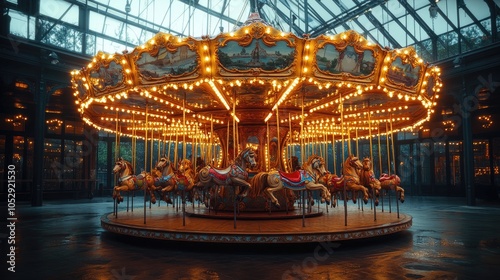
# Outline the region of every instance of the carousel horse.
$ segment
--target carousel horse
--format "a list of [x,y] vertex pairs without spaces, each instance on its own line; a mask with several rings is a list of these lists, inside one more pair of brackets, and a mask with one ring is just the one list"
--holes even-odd
[[401,182],[400,178],[399,176],[394,174],[389,176],[388,174],[384,173],[383,173],[380,178],[380,184],[382,189],[388,191],[388,190],[392,190],[396,191],[397,194],[399,194],[399,199],[403,204],[405,199],[404,196],[404,189],[400,186]]
[[156,164],[154,172],[150,175],[146,175],[146,180],[151,189],[159,190],[163,200],[169,203],[173,203],[170,199],[166,197],[166,193],[174,193],[180,191],[189,192],[193,189],[195,176],[190,159],[185,159],[181,160],[177,169],[173,169],[173,165],[167,157],[163,156]]
[[173,203],[170,199],[166,197],[165,193],[173,191],[175,187],[176,182],[175,181],[175,171],[171,162],[164,154],[158,161],[154,169],[151,173],[151,175],[146,178],[148,185],[156,190],[160,192],[162,200],[166,201],[168,203]]
[[236,198],[240,201],[247,196],[249,190],[252,186],[247,182],[248,178],[247,165],[250,165],[252,168],[256,166],[255,151],[251,148],[246,148],[238,154],[233,163],[226,168],[223,169],[212,167],[208,165],[202,168],[197,174],[195,186],[202,189],[211,188],[214,186],[233,186],[239,190],[235,190]]
[[370,190],[374,190],[375,194],[374,202],[376,206],[378,206],[379,200],[379,195],[381,188],[381,184],[379,180],[375,177],[372,165],[372,161],[369,157],[365,157],[362,162],[363,168],[362,168],[359,173],[360,179],[361,186],[362,185]]
[[151,203],[156,203],[156,198],[154,194],[154,189],[147,182],[146,176],[148,176],[146,172],[143,172],[137,176],[133,174],[133,168],[131,163],[127,161],[120,157],[116,162],[112,172],[120,176],[117,183],[118,185],[114,187],[113,192],[113,199],[117,199],[117,203],[122,202],[123,198],[120,193],[122,191],[128,191],[139,190],[145,188],[148,192],[151,198]]
[[[194,183],[196,175],[191,162],[189,159],[183,159],[179,162],[178,171],[176,177],[176,192],[182,192],[188,195],[190,200],[193,195],[192,192],[194,188]],[[187,198],[184,195],[182,198],[184,200]]]
[[305,190],[321,190],[322,203],[326,201],[328,204],[330,200],[330,194],[327,188],[322,184],[318,183],[320,177],[327,173],[325,166],[324,160],[321,156],[313,155],[309,157],[307,162],[303,164],[302,168],[291,173],[287,173],[280,171],[260,172],[254,176],[251,180],[254,192],[254,196],[260,195],[262,191],[271,199],[271,203],[280,209],[280,205],[273,193],[284,188],[290,189],[294,191]]
[[[356,195],[360,190],[363,194],[363,200],[365,204],[367,204],[369,195],[368,194],[368,189],[360,184],[360,178],[358,174],[359,170],[363,167],[359,159],[353,155],[350,155],[344,163],[343,168],[342,174],[341,178],[334,174],[329,173],[322,177],[320,181],[329,189],[332,194],[337,194],[344,190],[344,183],[347,191],[352,191],[353,193],[352,199],[355,204],[356,202]],[[335,196],[333,200],[332,206],[336,206],[336,199]]]

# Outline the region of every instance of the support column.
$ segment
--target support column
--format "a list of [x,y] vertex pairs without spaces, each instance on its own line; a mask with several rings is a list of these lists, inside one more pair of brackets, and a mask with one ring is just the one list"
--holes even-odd
[[38,90],[35,94],[35,113],[34,122],[35,126],[34,133],[34,158],[33,183],[31,193],[31,206],[42,206],[43,202],[43,175],[44,169],[43,165],[44,161],[43,154],[44,156],[45,130],[45,110],[48,99],[48,94],[46,88],[46,84],[44,80],[43,73],[44,69],[41,67],[41,71]]
[[474,101],[468,96],[465,84],[465,79],[462,75],[462,100],[461,109],[463,113],[463,120],[462,118],[463,126],[463,151],[464,173],[464,180],[467,206],[473,206],[476,204],[475,199],[474,172],[473,142],[471,120],[471,112],[470,108],[474,107],[474,105],[468,103]]

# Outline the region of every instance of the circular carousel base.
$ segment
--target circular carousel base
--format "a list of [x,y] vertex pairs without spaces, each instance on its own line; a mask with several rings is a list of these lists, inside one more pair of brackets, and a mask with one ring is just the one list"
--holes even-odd
[[106,230],[117,234],[152,239],[175,241],[221,243],[247,243],[251,244],[282,243],[303,243],[351,240],[369,238],[396,233],[408,229],[412,226],[412,216],[403,213],[391,212],[386,209],[383,213],[379,206],[375,211],[366,205],[360,210],[356,204],[348,206],[346,220],[343,206],[335,208],[328,207],[323,204],[320,209],[316,207],[304,217],[301,209],[288,212],[276,212],[240,213],[235,220],[233,212],[214,212],[202,207],[188,205],[185,213],[171,206],[155,206],[144,208],[137,208],[118,211],[116,216],[112,213],[106,214],[101,217],[101,226]]

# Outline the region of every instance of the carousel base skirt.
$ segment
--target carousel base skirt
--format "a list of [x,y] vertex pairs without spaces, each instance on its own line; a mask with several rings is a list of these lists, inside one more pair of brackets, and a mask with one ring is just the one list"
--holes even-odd
[[159,207],[154,205],[150,207],[138,207],[127,210],[119,210],[116,215],[112,213],[106,214],[101,217],[101,226],[106,230],[117,234],[157,240],[218,243],[241,243],[258,244],[303,243],[352,240],[370,238],[391,234],[409,229],[412,225],[412,216],[387,209],[382,212],[378,206],[375,212],[369,205],[360,210],[358,205],[348,205],[346,218],[343,206],[335,208],[329,206],[313,207],[312,211],[304,214],[300,208],[289,212],[258,212],[246,213],[242,212],[236,215],[236,220],[233,212],[211,211],[203,207],[187,205],[185,212],[171,206],[165,206]]

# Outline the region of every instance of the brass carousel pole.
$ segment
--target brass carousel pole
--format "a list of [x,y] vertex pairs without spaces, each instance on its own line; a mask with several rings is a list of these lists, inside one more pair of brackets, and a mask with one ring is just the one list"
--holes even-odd
[[230,123],[228,119],[227,128],[227,133],[226,150],[226,166],[229,162],[229,141],[230,127]]
[[389,135],[388,124],[386,121],[386,141],[387,157],[388,171],[388,175],[392,174],[391,173],[391,169],[390,158],[391,156],[389,142]]
[[[369,136],[369,143],[370,147],[369,148],[370,155],[370,159],[372,163],[372,170],[373,168],[373,156],[372,137],[371,118],[371,111],[369,111],[368,114],[368,118]],[[376,196],[375,190],[376,189],[372,188],[372,198],[373,196],[372,202],[373,204],[373,199],[375,199],[375,194]],[[374,205],[374,221],[376,221],[376,205]],[[372,175],[375,176],[375,174]]]
[[289,143],[287,151],[288,151],[288,155],[287,158],[288,162],[289,172],[293,172],[293,163],[291,159],[294,153],[293,138],[293,134],[291,122],[291,114],[290,112],[288,117],[289,125]]
[[[137,137],[136,133],[137,133],[135,125],[135,113],[133,116],[133,126],[131,143],[132,145],[132,165],[134,170],[138,170],[136,168],[137,161],[136,156],[137,151],[136,149]],[[133,207],[134,199],[135,195],[134,195],[132,196],[131,205],[131,209],[132,213],[133,211],[134,205]],[[128,210],[128,199],[127,201],[127,212]],[[135,194],[135,192],[134,190],[134,194]]]
[[269,171],[270,169],[270,162],[269,158],[270,152],[270,141],[269,132],[270,134],[269,126],[269,122],[266,122],[266,142],[267,140],[266,147],[267,145],[266,154],[266,158],[265,156],[266,162],[266,171]]
[[232,154],[233,160],[236,156],[237,152],[236,146],[237,148],[236,137],[236,122],[235,105],[236,107],[235,92],[233,88],[233,104],[232,108],[233,122],[232,126],[233,150],[233,156]]
[[[236,114],[235,110],[236,102],[236,97],[235,90],[233,87],[233,102],[232,106],[233,124],[233,159],[236,159],[237,147],[239,147],[239,143],[237,146],[236,139]],[[236,219],[238,204],[237,195],[236,191],[237,187],[233,186],[234,201],[233,212],[234,216],[233,223],[234,228],[236,228]]]
[[175,135],[174,152],[174,158],[173,162],[174,166],[177,166],[178,154],[178,149],[179,135],[180,131],[181,131],[179,127],[179,123],[177,123],[177,128],[173,128],[175,129]]
[[[301,108],[301,162],[305,162],[304,145],[305,138],[304,135],[304,101],[305,95],[305,91],[304,87],[302,93],[302,98],[301,103],[302,101]],[[305,226],[305,192],[301,190],[302,194],[302,214],[303,218],[302,219],[303,223],[302,224],[304,228]]]
[[169,161],[170,159],[170,152],[171,148],[172,136],[172,126],[170,129],[169,141],[168,142],[167,158]]
[[276,157],[277,161],[276,166],[277,164],[277,169],[281,170],[281,166],[280,161],[281,163],[281,158],[280,133],[279,114],[279,106],[277,106],[276,109],[276,114],[277,132],[277,153]]
[[381,136],[380,127],[380,123],[379,121],[377,126],[378,134],[378,150],[379,166],[380,172],[382,175],[383,171],[383,167],[381,153]]
[[[116,111],[115,118],[115,151],[114,156],[117,160],[119,156],[119,144],[118,125],[118,111]],[[114,199],[114,208],[115,216],[117,219],[118,209],[118,200],[116,199]],[[114,176],[114,185],[116,186],[118,182],[117,177],[118,176]],[[127,213],[128,211],[128,196],[127,197]],[[127,194],[128,195],[128,191]]]
[[[378,136],[378,152],[379,166],[380,174],[384,173],[383,172],[383,168],[381,152],[381,138],[380,125],[380,121],[379,121],[377,126]],[[383,189],[380,195],[381,196],[382,212],[384,212],[384,204],[383,193]]]
[[304,156],[305,158],[304,151],[305,153],[304,148],[305,142],[304,144],[305,139],[304,132],[304,105],[305,91],[304,88],[302,92],[301,107],[301,125],[300,130],[301,128],[300,135],[300,144],[301,158],[301,162],[304,162]]
[[360,156],[359,147],[359,142],[358,131],[358,127],[355,127],[355,131],[356,143],[356,153],[358,157]]
[[392,117],[392,113],[391,115],[390,125],[391,137],[391,144],[392,158],[394,174],[398,173],[396,171],[395,151],[394,150],[394,139]]
[[183,155],[182,153],[183,159],[186,159],[187,146],[186,139],[187,128],[186,125],[186,120],[185,103],[186,93],[184,93],[183,107],[183,146],[182,144],[183,151]]
[[[213,115],[211,115],[211,124],[210,139],[209,146],[207,147],[209,151],[208,153],[210,161],[211,161],[211,159],[215,157],[215,149],[214,140],[213,119]],[[207,162],[206,158],[205,161],[206,162]]]
[[[148,141],[147,137],[148,121],[148,109],[149,107],[147,102],[146,101],[146,106],[145,123],[144,136],[145,134],[144,147],[144,152],[145,156],[144,163],[144,170],[148,169],[147,168],[147,162],[148,154],[147,149]],[[144,185],[144,224],[146,224],[146,188]]]
[[[342,149],[342,163],[344,164],[345,157],[344,136],[344,122],[343,105],[343,101],[341,93],[340,95],[340,99],[341,105],[340,103],[341,109],[341,121]],[[343,184],[343,188],[344,210],[345,222],[345,226],[347,226],[347,198],[346,181],[344,177]],[[343,170],[344,166],[342,164],[341,170],[342,168],[342,173],[340,174],[344,175]]]
[[[187,151],[186,134],[187,134],[186,117],[185,104],[186,94],[184,91],[184,96],[183,105],[182,110],[183,108],[183,146],[182,144],[183,151],[182,158],[185,159],[187,158],[187,154],[186,156]],[[183,212],[182,220],[183,218],[183,226],[185,226],[185,219],[186,213],[185,208],[186,206],[185,191],[184,188],[181,192],[182,214]]]
[[[393,167],[395,177],[397,173],[396,170],[396,163],[395,159],[394,142],[393,126],[391,125],[393,124],[392,113],[390,116],[390,130],[391,134],[392,160],[394,165]],[[397,215],[398,219],[399,217],[399,197],[397,187],[397,185],[394,185],[394,189],[396,197]]]
[[333,166],[333,172],[335,175],[337,171],[336,162],[336,155],[335,138],[335,133],[332,129],[332,150]]

